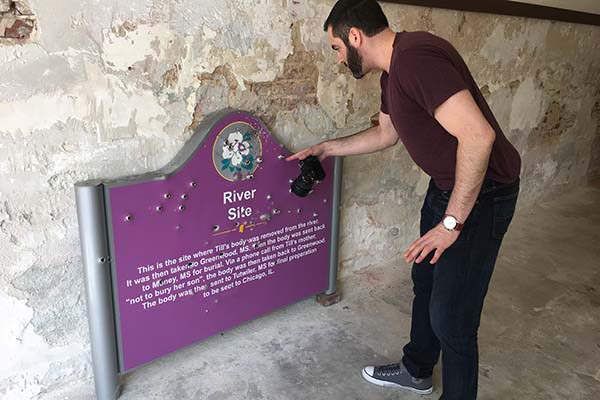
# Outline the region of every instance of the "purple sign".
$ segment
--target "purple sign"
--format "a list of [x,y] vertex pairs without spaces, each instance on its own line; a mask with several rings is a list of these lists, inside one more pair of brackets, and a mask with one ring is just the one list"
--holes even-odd
[[305,199],[290,193],[290,181],[300,174],[298,163],[284,161],[289,154],[271,135],[262,122],[250,114],[238,112],[227,114],[207,128],[204,138],[178,170],[164,177],[136,181],[132,179],[105,183],[113,274],[114,299],[121,373],[171,352],[281,307],[326,290],[329,282],[329,258],[331,242],[333,179],[333,160],[327,160],[322,164],[328,176]]

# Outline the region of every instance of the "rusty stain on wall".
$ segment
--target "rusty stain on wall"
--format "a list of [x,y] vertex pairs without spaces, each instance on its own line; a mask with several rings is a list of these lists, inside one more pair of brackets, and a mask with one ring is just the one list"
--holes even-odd
[[565,104],[561,104],[555,100],[549,105],[545,112],[542,122],[531,131],[528,140],[529,149],[542,145],[558,141],[561,135],[562,135],[575,124],[576,116],[577,115],[567,112]]
[[318,58],[316,53],[312,51],[307,51],[302,43],[300,36],[300,24],[292,24],[292,33],[293,53],[288,56],[284,63],[282,72],[273,81],[265,82],[245,82],[249,90],[258,96],[265,99],[268,104],[266,108],[270,110],[274,114],[281,110],[292,111],[301,104],[310,104],[314,105],[318,103],[317,92],[317,84],[319,73],[316,63]]
[[13,43],[20,43],[30,38],[37,27],[37,19],[29,6],[26,2],[21,0],[17,1],[4,0],[0,0],[0,43],[10,44]]
[[175,64],[172,68],[166,71],[163,75],[163,86],[170,88],[174,88],[177,84],[179,77],[179,76],[181,69],[181,64]]
[[137,29],[137,25],[133,22],[128,21],[124,21],[122,24],[114,26],[111,29],[114,34],[118,37],[124,37],[126,36],[128,31],[131,32],[136,30]]
[[202,93],[198,98],[192,117],[192,121],[187,130],[194,131],[206,115],[214,111],[214,103],[207,92],[211,92],[211,88],[216,88],[226,95],[226,100],[222,97],[220,100],[226,102],[226,106],[229,106],[229,97],[235,94],[238,88],[237,80],[229,65],[218,66],[212,73],[202,73],[197,75],[197,79],[199,80]]
[[318,105],[317,87],[319,75],[317,61],[321,58],[313,51],[308,51],[303,44],[300,35],[300,22],[291,25],[291,33],[293,52],[284,60],[282,71],[273,80],[257,82],[244,80],[245,90],[241,90],[230,66],[226,65],[217,67],[212,73],[203,73],[198,76],[201,86],[202,95],[198,97],[198,102],[195,107],[189,129],[195,129],[204,116],[210,112],[207,108],[214,109],[215,99],[207,94],[216,90],[222,92],[225,99],[220,98],[222,105],[239,107],[250,110],[263,120],[266,125],[270,127],[274,126],[278,114],[283,111],[293,111],[303,104],[312,105]]

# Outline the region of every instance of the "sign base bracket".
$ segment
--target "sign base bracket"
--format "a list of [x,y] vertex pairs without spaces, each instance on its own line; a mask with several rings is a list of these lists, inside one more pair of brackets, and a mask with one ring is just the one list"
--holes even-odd
[[325,307],[330,306],[337,303],[341,301],[341,292],[337,291],[330,294],[324,293],[318,294],[316,297],[316,301],[320,304]]

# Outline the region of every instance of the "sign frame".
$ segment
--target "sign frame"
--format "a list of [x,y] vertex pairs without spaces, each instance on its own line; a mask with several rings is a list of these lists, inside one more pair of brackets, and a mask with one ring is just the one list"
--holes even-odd
[[[258,118],[248,112],[234,109],[226,109],[208,115],[199,125],[192,136],[172,160],[162,168],[153,172],[111,180],[89,180],[75,184],[75,190],[86,294],[86,298],[96,393],[98,400],[113,400],[119,397],[122,389],[121,376],[138,367],[126,369],[123,362],[123,356],[116,293],[115,249],[111,226],[111,211],[108,188],[164,180],[178,173],[196,153],[217,123],[230,114],[235,113],[248,115],[262,123]],[[336,303],[341,299],[337,288],[338,251],[342,163],[342,158],[334,157],[331,210],[329,246],[328,287],[325,292],[317,295],[317,301],[324,306]],[[285,150],[284,146],[269,132],[272,138]]]

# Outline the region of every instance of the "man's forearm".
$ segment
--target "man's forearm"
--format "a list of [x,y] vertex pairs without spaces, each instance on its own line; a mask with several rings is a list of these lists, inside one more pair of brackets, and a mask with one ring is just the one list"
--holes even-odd
[[458,142],[455,178],[455,183],[446,213],[455,217],[463,224],[471,212],[480,191],[487,169],[490,155],[493,144],[493,140],[484,140],[472,141],[464,143]]
[[378,125],[355,134],[326,142],[327,149],[326,151],[327,155],[334,156],[341,156],[363,154],[375,152],[388,147],[393,144],[383,135],[382,135]]

